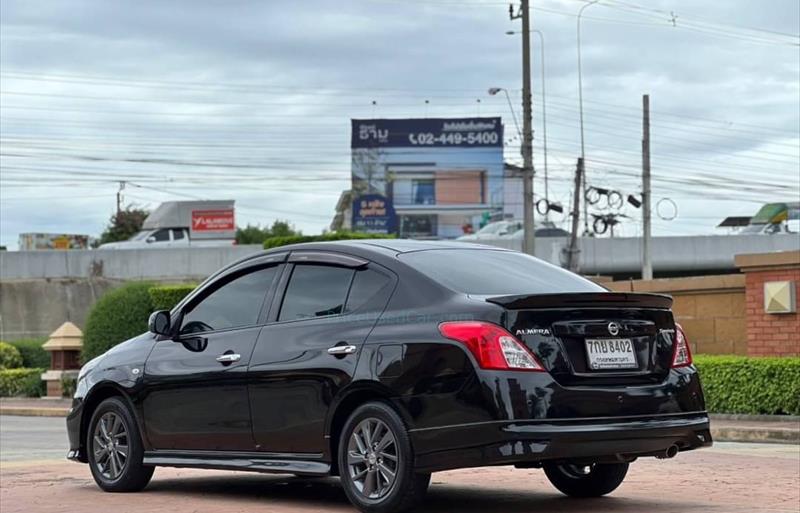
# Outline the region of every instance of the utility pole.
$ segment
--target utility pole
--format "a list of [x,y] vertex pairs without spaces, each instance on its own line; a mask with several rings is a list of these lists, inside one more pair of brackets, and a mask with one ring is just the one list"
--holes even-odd
[[651,174],[650,151],[650,134],[649,95],[645,94],[643,97],[643,127],[642,150],[642,179],[643,189],[642,193],[643,225],[643,242],[642,246],[643,250],[642,280],[651,280],[653,276],[651,249]]
[[122,207],[122,191],[124,190],[126,182],[124,181],[119,181],[119,186],[118,190],[116,194],[116,212],[118,215],[121,211]]
[[580,207],[581,187],[583,180],[583,174],[584,168],[583,159],[579,157],[576,170],[573,193],[572,226],[571,225],[570,241],[568,249],[568,258],[567,263],[568,269],[574,272],[578,272],[579,250],[577,247],[580,213]]
[[523,172],[523,252],[534,256],[535,243],[534,234],[533,176],[533,158],[532,147],[533,143],[532,120],[530,54],[530,17],[529,0],[521,0],[520,8],[516,16],[513,12],[513,5],[509,6],[510,19],[522,18],[522,50],[523,100],[523,139],[522,144]]

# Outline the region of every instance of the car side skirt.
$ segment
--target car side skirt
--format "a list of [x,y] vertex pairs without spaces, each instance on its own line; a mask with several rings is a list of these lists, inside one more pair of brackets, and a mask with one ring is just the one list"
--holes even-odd
[[159,450],[157,451],[145,451],[143,461],[145,465],[186,468],[193,468],[227,470],[248,471],[268,473],[282,473],[323,476],[331,474],[331,464],[315,459],[322,458],[322,454],[265,453],[251,452],[193,451],[173,451]]

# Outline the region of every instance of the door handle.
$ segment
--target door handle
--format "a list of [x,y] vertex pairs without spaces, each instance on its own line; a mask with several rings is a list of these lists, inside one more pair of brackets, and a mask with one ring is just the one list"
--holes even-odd
[[216,357],[216,361],[224,364],[236,362],[240,360],[241,356],[240,354],[231,353],[227,353]]
[[328,354],[332,355],[339,356],[347,355],[355,353],[357,351],[357,347],[353,345],[338,345],[333,347],[332,347],[327,350]]

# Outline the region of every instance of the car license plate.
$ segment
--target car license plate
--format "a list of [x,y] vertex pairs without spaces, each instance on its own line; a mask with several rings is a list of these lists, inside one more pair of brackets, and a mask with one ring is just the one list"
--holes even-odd
[[624,338],[616,338],[612,339],[586,339],[585,341],[590,370],[619,369],[639,368],[631,340]]

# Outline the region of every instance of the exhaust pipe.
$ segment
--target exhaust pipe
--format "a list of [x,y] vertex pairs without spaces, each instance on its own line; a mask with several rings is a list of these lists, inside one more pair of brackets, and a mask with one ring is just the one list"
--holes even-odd
[[673,444],[662,452],[656,455],[656,459],[669,459],[675,457],[679,451],[679,448],[677,444]]

